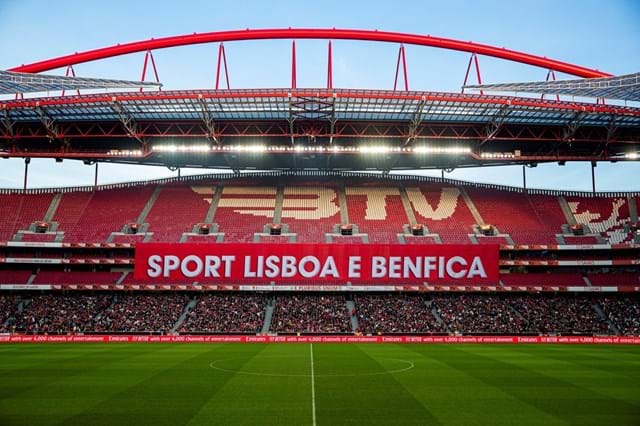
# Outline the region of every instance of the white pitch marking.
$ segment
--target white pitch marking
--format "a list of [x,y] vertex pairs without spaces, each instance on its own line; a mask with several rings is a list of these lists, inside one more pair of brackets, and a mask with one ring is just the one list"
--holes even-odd
[[311,342],[310,347],[310,354],[311,376],[311,382],[312,404],[312,422],[313,426],[316,426],[316,412],[315,389],[315,378],[314,367],[313,346]]
[[[245,359],[243,356],[238,358],[231,358],[221,359],[211,362],[209,366],[213,369],[229,373],[244,375],[274,377],[311,377],[311,374],[291,374],[269,373],[255,372],[227,369],[216,365],[226,361]],[[378,372],[347,374],[314,374],[314,377],[357,377],[374,376],[392,374],[397,374],[409,371],[415,367],[415,366],[412,362],[400,359],[390,358],[380,358],[382,359],[399,362],[409,366],[400,369],[386,370],[382,372]],[[296,356],[282,356],[273,355],[269,356],[264,356],[261,358],[296,358]]]

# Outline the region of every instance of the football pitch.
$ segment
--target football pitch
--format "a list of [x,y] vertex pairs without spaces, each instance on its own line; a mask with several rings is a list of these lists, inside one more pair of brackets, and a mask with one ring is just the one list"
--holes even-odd
[[0,424],[59,425],[178,425],[245,424],[268,425],[380,425],[403,424],[431,425],[546,424],[640,425],[640,347],[596,345],[478,345],[449,344],[437,345],[405,344],[121,344],[49,344],[8,344],[0,346]]

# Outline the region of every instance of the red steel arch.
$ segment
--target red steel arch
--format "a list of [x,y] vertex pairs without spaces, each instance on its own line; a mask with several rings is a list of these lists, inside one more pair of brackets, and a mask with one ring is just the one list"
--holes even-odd
[[286,29],[253,29],[187,34],[127,43],[66,55],[12,68],[10,71],[36,73],[72,65],[138,52],[172,47],[207,43],[252,40],[277,39],[341,39],[399,43],[433,47],[475,53],[530,65],[585,78],[607,77],[612,75],[597,70],[522,52],[466,41],[422,35],[372,30],[342,29],[322,29],[288,28]]

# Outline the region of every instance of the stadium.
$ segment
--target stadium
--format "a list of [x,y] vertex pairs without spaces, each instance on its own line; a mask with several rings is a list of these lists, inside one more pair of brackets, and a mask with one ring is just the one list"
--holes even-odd
[[[597,164],[625,165],[640,159],[640,74],[614,75],[597,69],[501,47],[423,34],[360,29],[288,27],[205,32],[121,43],[23,64],[0,72],[0,158],[24,162],[23,186],[0,189],[0,423],[5,424],[396,424],[636,424],[640,421],[640,185],[637,191],[598,191],[595,178]],[[334,88],[334,46],[342,41],[393,45],[396,52],[394,90]],[[227,56],[236,43],[282,40],[290,51],[290,84],[285,88],[231,88]],[[409,90],[406,46],[449,50],[468,58],[460,92]],[[217,51],[214,88],[175,90],[160,81],[156,57],[167,49],[211,45]],[[95,170],[94,185],[30,187],[31,160],[78,161]],[[527,172],[541,164],[590,164],[590,190],[528,188]],[[298,88],[296,53],[301,40],[321,41],[325,47],[326,86]],[[85,78],[74,71],[81,64],[118,60],[133,54],[145,55],[140,80]],[[480,63],[485,57],[538,68],[547,81],[483,84]],[[170,168],[177,176],[99,184],[99,166],[114,164]],[[522,167],[522,185],[492,184],[449,178],[452,170],[508,166]],[[195,175],[181,175],[186,168],[203,170]]]

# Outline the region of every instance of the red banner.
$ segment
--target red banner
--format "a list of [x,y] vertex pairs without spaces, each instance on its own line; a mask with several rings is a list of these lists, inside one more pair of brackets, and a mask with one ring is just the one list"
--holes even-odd
[[423,245],[379,244],[180,244],[149,243],[136,245],[134,278],[145,282],[194,283],[296,283],[306,285],[327,283],[396,284],[420,283],[472,285],[498,283],[499,245],[449,245],[445,244]]
[[191,335],[167,336],[132,335],[84,335],[64,336],[42,335],[0,335],[0,343],[137,343],[306,343],[383,343],[466,344],[472,343],[477,344],[625,344],[636,345],[640,344],[640,337],[636,336],[527,336],[408,336],[404,335],[394,336],[339,336],[319,335],[311,336],[225,335],[205,335],[201,336]]

